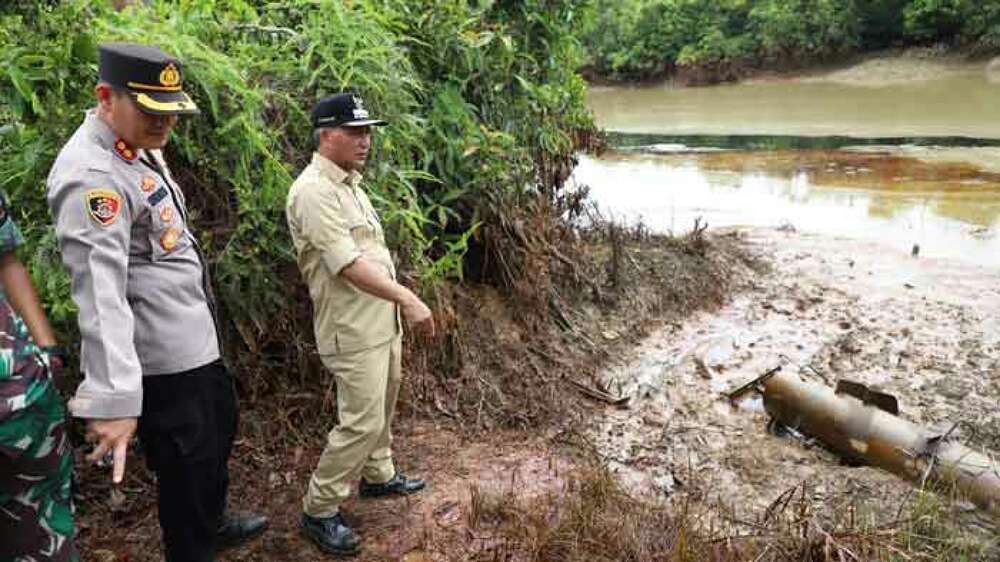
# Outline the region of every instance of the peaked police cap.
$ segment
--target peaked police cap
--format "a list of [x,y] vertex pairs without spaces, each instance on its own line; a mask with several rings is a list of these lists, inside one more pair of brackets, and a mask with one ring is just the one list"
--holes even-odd
[[387,125],[386,121],[371,117],[361,98],[353,92],[344,92],[321,99],[314,107],[312,111],[313,128],[328,128],[342,126],[380,126]]
[[200,114],[196,105],[182,89],[182,66],[179,60],[154,46],[131,43],[116,42],[99,44],[99,72],[100,80],[127,91],[131,94],[141,111],[150,114],[159,115]]

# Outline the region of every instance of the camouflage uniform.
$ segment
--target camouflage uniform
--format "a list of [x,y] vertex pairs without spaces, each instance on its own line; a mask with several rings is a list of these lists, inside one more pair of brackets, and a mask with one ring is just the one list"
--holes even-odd
[[[54,384],[48,364],[48,356],[40,351],[23,320],[14,312],[4,293],[0,291],[0,562],[79,561],[74,545],[73,509],[71,491],[72,455],[65,429],[64,407]],[[23,241],[20,232],[8,215],[8,206],[0,195],[0,255],[12,251]]]

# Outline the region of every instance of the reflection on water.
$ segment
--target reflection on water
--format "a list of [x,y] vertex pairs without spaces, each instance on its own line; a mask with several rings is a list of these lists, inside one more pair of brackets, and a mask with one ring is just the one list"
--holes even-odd
[[703,217],[712,226],[793,226],[800,230],[869,239],[879,239],[906,252],[919,243],[921,256],[954,258],[990,266],[1000,265],[1000,237],[996,233],[1000,224],[1000,175],[967,164],[950,162],[928,162],[886,153],[851,150],[782,150],[758,152],[733,151],[660,155],[614,154],[601,160],[584,156],[573,175],[577,182],[589,186],[592,199],[609,215],[631,222],[639,219],[655,230],[682,233],[690,229],[696,217]]
[[800,78],[731,84],[702,88],[677,88],[667,85],[637,87],[592,87],[587,102],[619,151],[600,160],[584,157],[574,177],[591,188],[592,198],[606,211],[631,220],[641,217],[652,229],[687,232],[699,215],[715,226],[744,225],[771,226],[789,224],[801,230],[885,241],[906,252],[919,243],[921,256],[947,256],[1000,267],[1000,83],[1000,72],[991,72],[985,63],[958,63],[944,59],[876,57],[852,67]]

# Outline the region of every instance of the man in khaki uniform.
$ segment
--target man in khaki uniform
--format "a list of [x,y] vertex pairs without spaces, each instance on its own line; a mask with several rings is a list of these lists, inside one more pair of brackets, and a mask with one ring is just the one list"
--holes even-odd
[[433,334],[433,322],[430,310],[415,294],[395,281],[395,267],[385,242],[382,226],[361,184],[361,173],[370,148],[372,127],[386,125],[386,121],[371,119],[360,98],[349,92],[324,98],[314,107],[312,117],[319,145],[312,161],[291,186],[285,210],[301,270],[314,304],[314,326],[318,349],[324,364],[336,377],[339,423],[331,432],[304,499],[301,529],[326,553],[353,554],[359,551],[359,539],[343,522],[338,506],[349,497],[353,481],[361,475],[360,496],[406,495],[423,489],[425,482],[397,473],[392,460],[390,427],[401,379],[401,337],[400,312],[409,325]]

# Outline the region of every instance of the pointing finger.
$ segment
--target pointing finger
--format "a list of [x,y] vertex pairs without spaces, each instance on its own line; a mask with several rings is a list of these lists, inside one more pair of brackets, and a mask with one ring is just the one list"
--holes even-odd
[[127,450],[128,443],[127,439],[121,439],[116,445],[114,449],[113,481],[116,485],[123,480],[125,469]]

